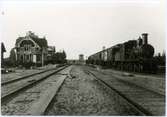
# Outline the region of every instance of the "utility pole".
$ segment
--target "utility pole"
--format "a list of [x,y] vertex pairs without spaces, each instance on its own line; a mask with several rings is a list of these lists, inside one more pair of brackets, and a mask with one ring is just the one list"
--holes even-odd
[[44,52],[42,47],[42,65],[43,67],[44,65],[44,53],[43,52]]

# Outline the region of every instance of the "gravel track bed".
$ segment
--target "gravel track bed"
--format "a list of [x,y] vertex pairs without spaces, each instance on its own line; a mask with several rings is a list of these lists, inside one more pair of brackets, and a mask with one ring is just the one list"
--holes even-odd
[[54,99],[52,104],[50,108],[46,113],[46,115],[119,115],[115,110],[113,104],[114,106],[114,101],[112,97],[113,95],[108,89],[98,83],[92,76],[88,75],[79,68],[81,67],[73,66],[70,75],[71,73],[71,77],[66,79],[62,87],[57,95]]
[[40,78],[48,75],[54,72],[56,70],[52,70],[41,74],[36,75],[25,79],[23,79],[19,81],[5,85],[1,87],[1,95],[3,95],[13,90],[23,86],[26,84],[28,83],[26,82],[31,82],[31,81],[40,79]]
[[[145,89],[132,84],[128,84],[127,82],[123,82],[119,80],[108,75],[103,74],[93,70],[92,72],[99,78],[103,78],[102,80],[106,81],[107,83],[124,94],[129,98],[135,102],[136,102],[140,105],[142,105],[145,109],[149,111],[154,115],[164,115],[165,113],[165,97],[162,95],[160,95],[158,94]],[[85,69],[89,69],[87,66]]]
[[20,93],[17,97],[14,98],[6,104],[2,105],[1,108],[2,115],[25,115],[25,114],[32,105],[33,103],[37,102],[44,92],[51,86],[52,86],[52,82],[56,82],[56,81],[60,75],[55,75],[55,77],[52,77],[52,79],[49,78],[43,81],[39,84],[38,84],[33,87],[29,89],[24,92]]

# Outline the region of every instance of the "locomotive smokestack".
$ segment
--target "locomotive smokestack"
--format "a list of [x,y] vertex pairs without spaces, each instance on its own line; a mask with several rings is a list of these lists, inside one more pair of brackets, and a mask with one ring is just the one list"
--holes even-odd
[[148,33],[143,33],[142,36],[143,41],[143,45],[146,44],[148,44]]
[[141,37],[139,37],[138,40],[138,46],[141,46],[143,43],[143,41]]
[[102,48],[102,50],[105,50],[106,49],[104,45]]

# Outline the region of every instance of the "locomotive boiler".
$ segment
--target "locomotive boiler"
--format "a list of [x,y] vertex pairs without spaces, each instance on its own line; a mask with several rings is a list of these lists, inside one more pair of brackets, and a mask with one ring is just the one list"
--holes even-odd
[[140,37],[136,40],[130,40],[124,43],[118,44],[109,48],[103,50],[92,55],[88,57],[88,59],[87,63],[95,64],[100,65],[111,67],[116,69],[129,71],[140,72],[144,72],[155,73],[157,68],[156,63],[155,63],[153,58],[154,52],[154,48],[152,45],[148,44],[148,34],[143,32],[142,37]]

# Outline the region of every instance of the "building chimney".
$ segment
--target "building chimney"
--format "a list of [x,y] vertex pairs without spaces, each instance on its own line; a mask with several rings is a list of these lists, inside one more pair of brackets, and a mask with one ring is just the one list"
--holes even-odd
[[143,33],[142,36],[143,41],[143,45],[146,44],[148,44],[148,33]]

